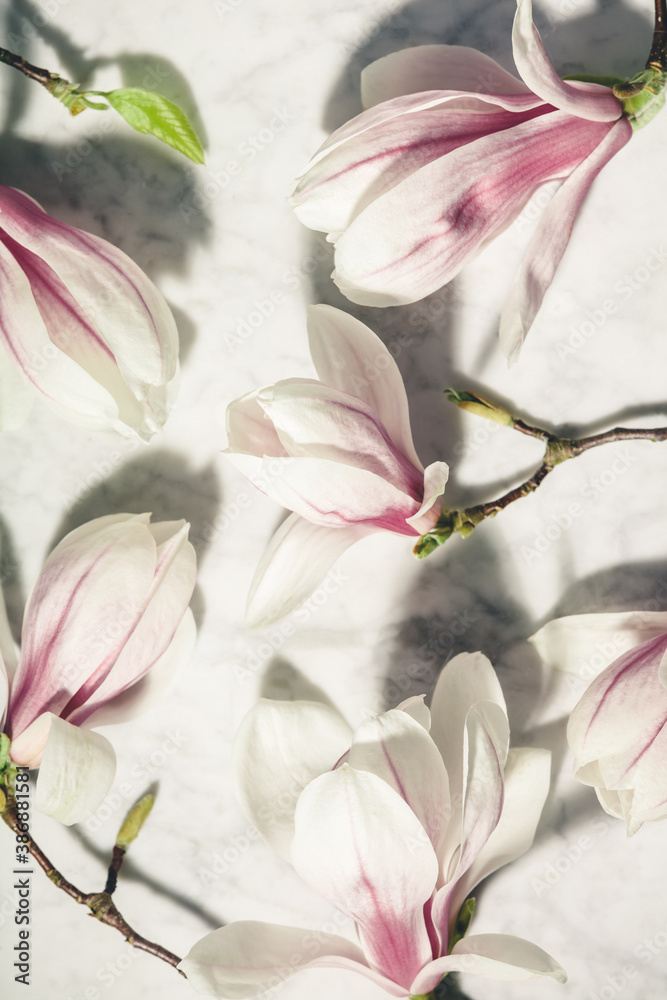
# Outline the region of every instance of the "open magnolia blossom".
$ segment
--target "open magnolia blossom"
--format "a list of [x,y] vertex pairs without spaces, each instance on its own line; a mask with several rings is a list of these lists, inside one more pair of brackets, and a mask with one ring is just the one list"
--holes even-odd
[[318,703],[261,701],[243,721],[235,742],[235,765],[238,783],[249,817],[270,844],[291,863],[307,883],[356,924],[359,944],[341,936],[252,921],[239,921],[208,934],[196,944],[180,965],[197,992],[233,1000],[267,993],[288,975],[315,966],[352,970],[365,975],[394,997],[428,995],[449,972],[462,971],[514,981],[549,976],[564,983],[565,972],[548,954],[525,940],[500,934],[461,937],[468,926],[456,926],[459,910],[475,885],[493,871],[524,853],[531,845],[549,786],[550,753],[539,749],[508,749],[509,729],[502,692],[490,662],[479,653],[458,655],[441,671],[429,713],[421,698],[412,698],[393,710],[366,721],[353,733],[336,710]]
[[0,621],[0,727],[11,738],[10,757],[15,764],[40,769],[35,796],[35,807],[67,824],[81,822],[94,812],[109,791],[115,774],[115,755],[110,742],[90,727],[126,721],[148,709],[163,695],[190,654],[195,640],[195,625],[189,605],[196,578],[196,559],[185,521],[150,524],[150,514],[117,514],[96,519],[69,533],[48,556],[25,610],[20,657],[16,654],[3,606]]
[[532,638],[544,660],[587,679],[596,674],[570,716],[567,733],[569,745],[575,757],[574,774],[579,781],[594,787],[601,805],[608,814],[625,820],[628,836],[632,835],[646,822],[667,817],[667,615],[663,612],[630,612],[626,613],[572,616],[552,621]]
[[172,313],[155,285],[127,255],[103,239],[52,219],[32,198],[16,189],[0,186],[0,429],[15,429],[27,418],[37,393],[47,404],[89,429],[111,429],[148,440],[162,427],[171,409],[178,385],[178,336]]
[[228,457],[259,489],[294,512],[275,533],[254,577],[248,600],[247,621],[252,627],[266,626],[298,607],[323,579],[333,563],[353,542],[375,531],[387,530],[415,538],[433,528],[441,510],[440,499],[447,481],[448,466],[437,461],[424,470],[413,445],[405,387],[394,359],[376,335],[362,323],[336,308],[321,305],[309,307],[308,331],[311,354],[320,381],[295,377],[257,390],[232,402],[227,409]]
[[609,87],[560,79],[548,59],[532,20],[532,0],[518,0],[512,40],[519,80],[483,54],[467,47],[431,45],[405,49],[371,64],[362,73],[362,103],[367,110],[335,132],[318,151],[300,179],[292,198],[298,216],[308,227],[326,232],[335,244],[335,282],[353,302],[375,306],[405,304],[423,298],[454,278],[484,245],[512,224],[537,187],[551,181],[564,181],[541,218],[509,293],[500,324],[501,346],[509,358],[514,360],[536,315],[566,247],[575,218],[590,185],[602,167],[629,141],[633,129]]

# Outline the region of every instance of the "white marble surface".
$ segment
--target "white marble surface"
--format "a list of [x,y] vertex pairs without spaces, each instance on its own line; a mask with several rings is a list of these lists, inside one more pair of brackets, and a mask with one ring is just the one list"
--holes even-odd
[[[460,986],[469,1000],[594,1000],[663,998],[667,968],[665,827],[655,824],[627,843],[622,824],[604,817],[591,791],[571,781],[563,720],[583,687],[547,675],[524,640],[553,613],[665,606],[667,453],[646,442],[597,450],[556,471],[536,494],[418,565],[405,539],[375,536],[349,552],[339,565],[345,581],[286,641],[245,631],[241,620],[249,580],[282,511],[250,487],[222,457],[225,404],[259,384],[294,375],[311,376],[304,324],[306,302],[344,303],[328,278],[332,262],[321,238],[301,228],[285,201],[291,182],[328,131],[358,111],[358,74],[363,64],[398,47],[436,40],[480,47],[509,67],[513,0],[363,0],[313,0],[117,1],[4,2],[1,35],[32,61],[100,89],[131,83],[157,88],[193,113],[207,144],[207,167],[190,167],[166,149],[90,112],[70,121],[42,90],[1,66],[0,182],[22,187],[58,217],[116,242],[145,268],[173,305],[182,335],[183,380],[179,403],[164,433],[146,448],[83,432],[38,407],[27,427],[2,439],[2,577],[14,626],[45,553],[73,526],[106,512],[152,510],[157,518],[189,518],[201,568],[195,604],[201,632],[195,656],[168,699],[145,719],[109,731],[131,799],[158,782],[157,806],[123,873],[117,903],[136,929],[180,954],[222,921],[252,917],[321,928],[335,917],[261,841],[250,839],[230,781],[230,744],[240,720],[261,691],[299,694],[314,684],[354,722],[431,687],[440,664],[452,651],[481,649],[494,660],[508,700],[515,744],[550,746],[554,752],[554,784],[533,851],[489,880],[481,891],[475,929],[526,935],[557,957],[571,974],[567,986],[463,978]],[[397,358],[408,388],[417,446],[424,463],[440,458],[452,463],[451,504],[490,498],[528,474],[540,458],[537,443],[451,409],[440,392],[447,385],[482,388],[537,422],[583,433],[623,421],[665,423],[667,248],[667,114],[663,113],[605,168],[584,206],[573,241],[519,363],[508,372],[494,339],[499,307],[532,225],[530,210],[446,289],[417,305],[393,310],[355,310],[389,343],[407,329],[414,336]],[[177,1000],[195,995],[169,967],[128,947],[38,875],[34,876],[33,981],[29,991],[10,982],[14,925],[0,919],[1,996],[62,1000]],[[649,0],[541,0],[535,16],[558,69],[629,74],[642,66],[651,38]],[[62,870],[85,889],[99,888],[119,820],[118,810],[95,830],[67,829],[34,814],[35,834]],[[305,973],[284,985],[281,997],[368,1000],[385,994],[351,973]],[[237,336],[240,322],[273,294],[281,300],[250,338]],[[3,916],[11,862],[9,837],[2,836],[0,878]],[[610,297],[619,309],[599,326],[585,326]],[[201,876],[220,854],[230,861],[210,885]],[[553,542],[559,517],[575,502],[580,512]],[[646,279],[643,261],[658,253],[663,264]],[[469,626],[453,643],[449,629],[462,615]]]

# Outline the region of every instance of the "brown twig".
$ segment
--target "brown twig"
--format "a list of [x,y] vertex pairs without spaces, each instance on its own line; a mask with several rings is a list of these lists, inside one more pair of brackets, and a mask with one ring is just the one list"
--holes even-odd
[[[510,504],[534,492],[556,466],[593,448],[607,444],[631,440],[667,441],[667,428],[628,428],[618,427],[602,433],[578,439],[561,438],[549,432],[508,416],[505,411],[500,411],[509,417],[504,423],[522,433],[546,442],[544,461],[529,479],[497,499],[460,510],[443,510],[435,526],[427,533],[420,537],[414,548],[414,554],[423,559],[457,532],[466,538],[485,518],[494,516]],[[453,395],[449,389],[450,400],[463,408],[471,409],[470,401],[474,398],[472,393]],[[486,408],[493,413],[493,405],[484,399],[483,406],[474,405],[474,412],[483,413]]]
[[0,62],[4,63],[20,71],[27,77],[45,86],[52,84],[54,80],[60,79],[57,74],[54,74],[47,70],[37,67],[30,63],[20,56],[5,49],[0,46]]
[[[133,930],[118,910],[111,897],[112,890],[106,889],[99,893],[84,893],[64,877],[55,867],[30,835],[26,844],[30,853],[55,885],[78,902],[88,907],[97,919],[119,931],[131,946],[147,952],[176,968],[181,962],[180,958],[161,946],[148,940]],[[21,833],[16,806],[9,801],[2,813],[3,820],[16,834]],[[121,859],[115,871],[120,868]]]
[[655,66],[663,70],[667,68],[667,9],[666,0],[655,0],[655,23],[652,44],[646,66],[648,68]]

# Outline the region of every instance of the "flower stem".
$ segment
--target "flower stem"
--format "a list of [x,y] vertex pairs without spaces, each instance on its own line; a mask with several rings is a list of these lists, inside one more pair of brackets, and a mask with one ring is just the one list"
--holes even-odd
[[[146,939],[134,931],[118,910],[113,902],[110,892],[106,890],[98,893],[84,893],[69,881],[57,870],[32,837],[28,834],[28,850],[53,883],[77,902],[86,906],[97,919],[121,932],[129,944],[158,958],[174,967],[178,966],[181,959],[163,947]],[[17,834],[21,833],[15,799],[8,788],[7,802],[2,812],[2,818],[9,828]]]
[[646,65],[647,69],[654,66],[662,70],[667,69],[667,0],[655,0],[655,24],[652,45]]
[[[553,469],[564,462],[600,445],[639,439],[657,442],[667,441],[667,427],[638,429],[618,427],[602,433],[578,439],[561,438],[543,429],[530,425],[519,419],[513,418],[509,426],[522,433],[545,442],[546,446],[543,462],[533,475],[523,483],[495,500],[458,510],[443,510],[434,527],[417,541],[413,553],[423,559],[457,532],[466,538],[484,519],[494,516],[510,504],[534,492]],[[473,395],[466,393],[467,401]],[[451,390],[446,390],[452,400]],[[462,408],[470,408],[469,403]]]

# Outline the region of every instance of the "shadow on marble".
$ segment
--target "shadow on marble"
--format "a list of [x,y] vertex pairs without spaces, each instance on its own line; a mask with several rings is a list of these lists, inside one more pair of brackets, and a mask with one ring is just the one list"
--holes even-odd
[[4,601],[8,620],[15,643],[20,644],[21,629],[26,596],[26,590],[23,578],[22,568],[17,558],[12,536],[4,519],[0,517],[0,577],[1,597]]
[[322,689],[303,674],[285,658],[275,656],[270,662],[262,678],[258,697],[279,701],[293,701],[302,700],[320,703],[341,711]]
[[[152,137],[139,135],[111,112],[85,111],[88,126],[82,136],[78,128],[67,145],[21,138],[15,131],[31,99],[52,101],[54,115],[69,115],[41,87],[8,67],[2,67],[7,81],[6,114],[2,129],[2,182],[22,189],[37,199],[44,209],[64,222],[97,234],[123,249],[155,280],[162,273],[185,274],[189,254],[196,245],[207,245],[211,238],[211,221],[204,199],[199,198],[199,177],[196,166]],[[35,6],[24,0],[16,0],[5,16],[5,43],[21,49],[20,54],[30,60],[31,39],[37,35],[52,45],[77,82],[84,82],[96,67],[117,61],[126,83],[152,88],[179,102],[200,127],[194,99],[187,81],[173,65],[163,58],[144,53],[97,60],[86,59],[80,49]]]
[[[151,450],[126,463],[98,484],[87,490],[76,505],[69,510],[55,532],[49,550],[70,531],[94,518],[113,513],[135,513],[152,512],[153,521],[186,519],[190,524],[190,539],[196,551],[200,569],[211,539],[209,530],[220,507],[220,487],[214,464],[210,463],[198,470],[193,469],[185,457],[165,449]],[[203,596],[198,585],[193,595],[191,605],[198,627],[202,623],[205,611]]]
[[[125,859],[118,879],[119,887],[124,882],[139,883],[152,891],[155,895],[168,899],[177,906],[195,916],[212,929],[217,929],[227,922],[204,906],[198,901],[153,877],[133,862],[130,854]],[[90,856],[94,857],[107,867],[111,857],[111,847],[104,849],[97,846],[87,835],[83,826],[78,825],[67,828],[70,834]],[[159,782],[155,781],[142,794],[152,794],[157,797],[159,790]],[[151,938],[150,928],[136,928],[149,939]],[[78,886],[84,891],[97,891],[93,888]],[[128,920],[132,925],[132,918]]]

